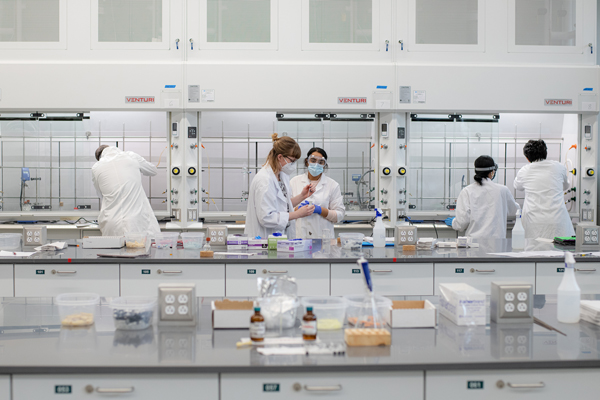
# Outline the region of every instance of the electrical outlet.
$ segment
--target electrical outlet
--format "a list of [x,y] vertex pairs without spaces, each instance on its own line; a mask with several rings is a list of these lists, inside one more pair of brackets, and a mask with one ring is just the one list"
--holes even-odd
[[396,226],[395,233],[395,238],[396,246],[411,245],[416,244],[418,239],[417,234],[417,227],[413,226]]
[[25,246],[40,246],[46,244],[47,238],[47,226],[33,226],[29,227],[23,227],[23,242]]
[[187,209],[187,220],[188,222],[197,221],[198,217],[197,218],[198,213],[197,209]]
[[576,251],[596,250],[600,250],[600,227],[594,225],[588,224],[578,224],[576,227]]
[[210,238],[211,245],[221,245],[225,246],[227,242],[227,226],[215,225],[217,226],[209,226],[207,229],[208,235]]
[[159,320],[159,325],[195,326],[197,321],[197,311],[196,306],[197,302],[195,288],[195,284],[160,284],[158,288]]
[[180,222],[181,220],[181,209],[175,208],[173,208],[172,211],[172,215],[174,216],[174,220]]
[[490,316],[491,320],[497,323],[533,323],[533,290],[531,284],[523,283],[502,283],[492,282],[490,306]]

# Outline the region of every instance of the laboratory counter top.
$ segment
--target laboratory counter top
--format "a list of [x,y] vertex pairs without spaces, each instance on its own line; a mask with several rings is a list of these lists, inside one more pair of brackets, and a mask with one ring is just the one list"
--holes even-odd
[[[361,251],[346,250],[335,244],[323,249],[321,239],[315,239],[312,252],[286,253],[278,252],[274,250],[253,254],[238,250],[233,254],[217,254],[212,258],[200,258],[200,250],[182,249],[159,249],[151,248],[148,254],[141,250],[124,248],[120,249],[85,249],[74,240],[69,241],[70,245],[66,249],[58,251],[42,251],[23,257],[9,255],[0,258],[0,264],[63,264],[67,263],[86,264],[163,264],[167,263],[184,264],[207,264],[222,263],[233,264],[237,263],[250,264],[275,264],[283,262],[290,264],[325,263],[354,263],[361,254],[374,263],[486,263],[499,262],[503,263],[522,262],[562,262],[561,251],[574,251],[574,247],[565,247],[534,240],[527,240],[525,250],[519,250],[523,255],[512,254],[512,257],[494,254],[512,252],[511,239],[502,239],[476,240],[478,247],[468,248],[440,248],[403,252],[401,248],[396,247],[376,248],[364,246]],[[598,262],[600,258],[588,253],[575,252],[577,262]],[[227,253],[227,249],[222,246],[213,246],[214,253]],[[557,256],[553,257],[548,256],[550,251],[556,252]],[[31,248],[25,247],[22,251],[33,252]],[[99,253],[112,257],[98,257]]]
[[[491,324],[479,326],[459,326],[439,315],[437,328],[419,329],[392,329],[392,346],[384,347],[348,347],[343,355],[261,355],[255,346],[236,348],[236,343],[242,338],[248,338],[248,330],[212,330],[210,300],[199,298],[199,324],[195,327],[168,327],[155,326],[139,331],[115,331],[111,310],[106,304],[105,297],[97,308],[95,324],[87,328],[61,328],[57,307],[50,298],[4,298],[1,305],[0,348],[0,374],[119,373],[224,373],[298,372],[397,371],[472,370],[586,368],[600,368],[600,327],[586,322],[575,324],[561,324],[556,321],[556,297],[535,295],[533,315],[563,332],[565,336],[530,323],[516,324]],[[318,337],[322,344],[343,343],[343,330],[319,332]],[[283,336],[300,337],[299,320],[295,328],[283,331]],[[279,335],[267,330],[267,337]]]

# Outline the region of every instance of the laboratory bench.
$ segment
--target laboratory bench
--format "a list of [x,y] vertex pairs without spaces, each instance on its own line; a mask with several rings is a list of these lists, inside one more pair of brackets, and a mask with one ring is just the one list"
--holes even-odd
[[[380,295],[413,298],[438,295],[438,283],[465,282],[489,294],[491,281],[499,280],[532,283],[535,294],[554,294],[562,278],[564,263],[561,257],[525,257],[511,258],[488,253],[511,252],[511,240],[478,240],[479,248],[439,249],[407,253],[393,247],[381,248],[363,247],[362,252],[345,250],[334,244],[323,250],[321,240],[313,240],[313,251],[304,253],[282,253],[268,251],[255,255],[216,256],[212,258],[200,258],[198,250],[174,249],[151,249],[149,255],[136,258],[103,258],[97,254],[124,256],[139,255],[139,251],[131,249],[86,249],[74,246],[55,252],[38,252],[28,257],[0,257],[0,297],[55,296],[60,293],[77,291],[94,292],[104,296],[135,295],[155,295],[159,283],[178,282],[196,283],[197,296],[251,297],[256,295],[256,277],[286,274],[296,278],[300,295],[340,296],[354,294],[362,290],[363,278],[355,263],[362,253],[370,261],[373,279]],[[594,294],[600,291],[600,257],[575,257],[578,262],[576,274],[583,293]],[[532,241],[525,249],[534,251],[562,250],[551,244]],[[226,252],[226,248],[213,246],[213,250]]]
[[[556,321],[556,296],[534,296],[534,316],[567,334],[567,337],[533,324],[490,324],[479,326],[458,326],[439,314],[436,329],[391,329],[392,345],[387,347],[348,347],[344,355],[261,355],[255,346],[236,348],[236,342],[248,335],[248,330],[212,330],[210,298],[199,298],[199,324],[195,327],[164,327],[155,325],[143,331],[115,331],[111,312],[104,297],[97,309],[95,324],[87,328],[61,328],[57,307],[51,298],[3,298],[0,311],[0,399],[10,399],[17,400],[40,398],[64,397],[80,399],[105,396],[162,400],[169,397],[191,397],[201,399],[327,398],[362,399],[370,397],[408,399],[535,399],[594,398],[600,390],[600,327],[584,322],[577,324],[561,324]],[[343,330],[318,333],[322,343],[343,343]],[[301,336],[297,320],[295,328],[278,332],[268,331],[268,336]]]

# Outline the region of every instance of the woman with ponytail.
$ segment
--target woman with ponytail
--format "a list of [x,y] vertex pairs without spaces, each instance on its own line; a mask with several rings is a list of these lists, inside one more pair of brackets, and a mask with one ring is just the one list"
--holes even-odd
[[296,162],[302,155],[300,147],[294,139],[285,136],[280,138],[275,132],[272,136],[273,146],[262,169],[256,175],[253,179],[249,190],[248,205],[245,228],[245,233],[252,237],[260,236],[266,238],[277,231],[287,234],[288,238],[295,238],[295,220],[309,216],[314,212],[314,206],[305,206],[294,211],[294,208],[313,193],[310,184],[303,188],[297,196],[293,197],[290,182],[290,175],[296,173]]
[[493,182],[498,167],[491,156],[480,156],[474,162],[475,170],[474,183],[466,187],[461,191],[457,200],[456,211],[456,217],[447,218],[446,223],[457,231],[466,231],[466,235],[475,238],[494,238],[499,239],[506,238],[507,222],[507,217],[516,215],[519,208],[508,188]]

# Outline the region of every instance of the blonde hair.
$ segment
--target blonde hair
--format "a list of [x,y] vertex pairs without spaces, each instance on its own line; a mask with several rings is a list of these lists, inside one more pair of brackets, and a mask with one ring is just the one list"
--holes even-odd
[[288,136],[278,137],[277,132],[271,135],[273,143],[273,147],[269,153],[265,164],[269,164],[269,165],[277,176],[282,168],[277,160],[277,156],[280,154],[285,157],[294,157],[297,161],[302,155],[301,148],[295,140]]

